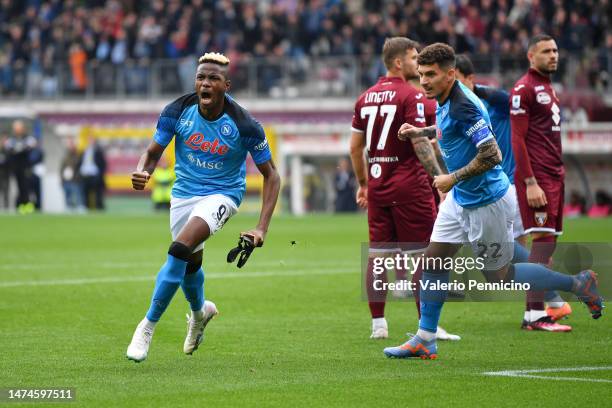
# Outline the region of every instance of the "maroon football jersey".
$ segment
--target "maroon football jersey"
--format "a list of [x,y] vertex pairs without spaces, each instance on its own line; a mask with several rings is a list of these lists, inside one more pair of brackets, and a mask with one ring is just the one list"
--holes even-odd
[[430,99],[426,98],[424,94],[421,100],[422,100],[425,106],[425,113],[426,125],[427,127],[432,126],[436,124],[436,115],[437,103],[435,99]]
[[410,141],[400,141],[397,136],[398,130],[404,122],[420,127],[425,127],[425,96],[400,78],[394,77],[381,77],[377,83],[362,94],[356,102],[352,123],[352,131],[365,133],[368,167],[368,202],[376,206],[388,206],[406,203],[416,199],[431,199],[431,190],[428,185],[427,174],[417,157]]
[[[549,178],[561,179],[564,175],[564,167],[562,159],[560,103],[549,78],[530,68],[527,73],[517,81],[511,93],[510,105],[512,136],[512,140],[516,164],[515,180],[521,181],[534,175],[536,179]],[[521,141],[524,141],[524,149]]]

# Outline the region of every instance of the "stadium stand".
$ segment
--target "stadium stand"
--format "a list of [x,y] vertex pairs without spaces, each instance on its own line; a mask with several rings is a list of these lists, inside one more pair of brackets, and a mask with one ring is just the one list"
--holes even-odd
[[379,51],[386,36],[404,35],[426,43],[441,41],[453,45],[458,53],[470,53],[478,72],[493,76],[502,85],[510,85],[514,76],[506,73],[525,69],[526,60],[515,56],[524,54],[529,36],[545,31],[557,38],[562,55],[561,82],[564,87],[602,92],[609,87],[608,73],[612,71],[612,33],[607,32],[606,2],[587,0],[484,0],[468,1],[434,0],[399,1],[279,0],[250,1],[174,0],[165,1],[115,0],[41,0],[19,1],[0,1],[0,93],[4,95],[113,95],[117,94],[140,95],[178,93],[191,87],[194,57],[205,51],[224,51],[233,61],[234,90],[245,90],[257,94],[310,96],[306,85],[317,79],[316,92],[340,95],[352,95],[372,83],[383,70],[382,64],[372,56]]
[[[52,198],[59,184],[59,161],[65,138],[76,138],[81,145],[88,131],[94,131],[109,157],[108,190],[123,193],[129,188],[129,171],[150,134],[161,109],[171,100],[193,90],[193,74],[198,56],[205,51],[223,51],[231,60],[232,91],[278,139],[278,165],[287,182],[289,211],[298,214],[314,209],[304,199],[311,166],[319,170],[317,185],[325,186],[325,209],[333,210],[333,175],[337,159],[345,154],[353,99],[385,72],[378,54],[386,37],[401,34],[426,44],[436,41],[448,42],[460,53],[468,53],[478,73],[477,82],[509,88],[528,68],[525,53],[529,37],[545,31],[556,38],[561,55],[559,71],[553,78],[562,106],[563,138],[568,184],[585,197],[587,210],[595,201],[595,192],[610,185],[612,142],[609,123],[612,116],[612,85],[608,79],[612,68],[612,36],[606,2],[590,0],[266,0],[255,1],[205,0],[0,0],[0,91],[4,108],[24,110],[42,124],[46,171],[42,186],[48,193],[42,207],[50,211],[61,211],[61,197]],[[0,112],[6,125],[24,115]]]

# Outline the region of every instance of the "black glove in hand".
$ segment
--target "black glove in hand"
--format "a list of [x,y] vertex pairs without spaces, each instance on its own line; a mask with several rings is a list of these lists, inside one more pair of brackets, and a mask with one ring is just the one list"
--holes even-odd
[[238,268],[244,266],[255,247],[252,238],[246,235],[240,237],[238,243],[237,247],[230,250],[227,255],[227,262],[230,263],[234,262],[236,258],[240,255],[237,264]]

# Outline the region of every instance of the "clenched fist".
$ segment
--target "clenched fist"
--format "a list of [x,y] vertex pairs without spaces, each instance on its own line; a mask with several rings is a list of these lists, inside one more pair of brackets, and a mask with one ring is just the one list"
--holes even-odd
[[135,190],[143,190],[150,178],[150,174],[146,171],[139,172],[135,171],[137,172],[133,172],[131,177],[132,185]]

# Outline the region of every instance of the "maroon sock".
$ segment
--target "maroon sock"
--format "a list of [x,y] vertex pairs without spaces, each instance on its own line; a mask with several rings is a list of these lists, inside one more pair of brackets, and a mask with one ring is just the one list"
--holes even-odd
[[419,267],[412,276],[412,282],[414,290],[413,289],[413,294],[419,319],[421,318],[420,301],[420,283],[419,283],[422,277],[423,273],[422,268]]
[[366,284],[368,299],[368,303],[372,318],[380,318],[384,317],[384,313],[387,293],[387,290],[374,290],[374,280],[380,280],[384,283],[387,283],[387,274],[386,270],[381,274],[375,275],[373,271],[373,263],[372,259],[369,259],[366,277]]
[[[531,263],[537,263],[545,265],[549,265],[551,262],[551,258],[556,246],[556,236],[552,235],[547,235],[533,240],[531,249],[528,261]],[[545,291],[527,291],[526,302],[526,310],[545,310],[544,299]]]
[[402,268],[397,268],[397,267],[395,268],[396,274],[396,281],[402,281],[407,279],[407,273],[406,269]]

